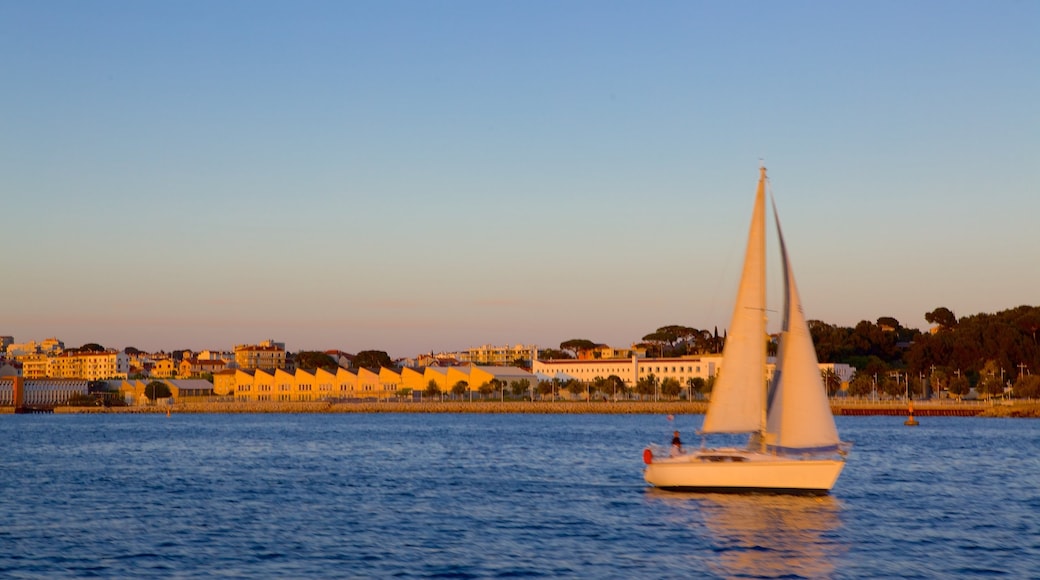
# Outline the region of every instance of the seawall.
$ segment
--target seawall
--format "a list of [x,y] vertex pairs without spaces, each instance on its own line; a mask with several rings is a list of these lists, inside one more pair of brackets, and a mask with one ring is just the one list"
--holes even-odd
[[[212,401],[182,401],[172,405],[113,407],[75,407],[59,406],[54,408],[55,414],[87,414],[128,413],[163,414],[168,413],[274,413],[472,413],[495,414],[507,413],[548,414],[703,414],[708,406],[706,402],[658,402],[636,401],[610,402],[477,401],[411,402],[383,401],[354,402],[250,402]],[[1040,418],[1040,402],[1017,402],[1009,404],[996,404],[988,402],[940,402],[914,401],[914,415],[920,417],[949,416],[1013,417]],[[907,416],[907,407],[905,402],[843,402],[831,404],[834,415],[878,415]],[[0,414],[13,413],[14,408],[0,406]]]

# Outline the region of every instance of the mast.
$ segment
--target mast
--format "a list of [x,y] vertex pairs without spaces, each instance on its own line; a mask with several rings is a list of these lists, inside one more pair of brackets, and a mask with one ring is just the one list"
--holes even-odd
[[[766,371],[768,356],[767,342],[764,336],[761,342],[762,378],[761,384],[762,398],[760,424],[757,436],[760,446],[760,450],[764,452],[766,448],[766,435],[768,427],[769,385],[766,379]],[[756,195],[762,196],[764,204],[765,190],[768,182],[764,162],[760,162],[760,177]],[[763,298],[762,321],[763,335],[768,327],[768,314],[765,308],[765,299]],[[765,286],[763,282],[763,295],[765,292]]]

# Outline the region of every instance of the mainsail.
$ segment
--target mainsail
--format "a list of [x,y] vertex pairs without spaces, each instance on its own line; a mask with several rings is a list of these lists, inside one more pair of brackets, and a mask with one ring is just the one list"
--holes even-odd
[[743,433],[758,432],[763,429],[765,402],[766,324],[765,198],[766,168],[762,167],[755,200],[741,280],[727,338],[723,352],[722,367],[712,390],[711,401],[700,432],[706,433]]

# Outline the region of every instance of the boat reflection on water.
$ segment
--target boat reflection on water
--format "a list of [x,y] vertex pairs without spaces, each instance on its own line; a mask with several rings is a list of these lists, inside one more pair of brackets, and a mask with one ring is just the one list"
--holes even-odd
[[723,577],[799,577],[814,578],[829,577],[834,574],[836,561],[847,550],[841,539],[841,503],[831,496],[811,497],[779,495],[679,494],[648,488],[647,495],[652,500],[666,502],[670,506],[684,511],[676,518],[696,527],[696,522],[703,523],[705,543],[715,552],[708,560],[709,573]]

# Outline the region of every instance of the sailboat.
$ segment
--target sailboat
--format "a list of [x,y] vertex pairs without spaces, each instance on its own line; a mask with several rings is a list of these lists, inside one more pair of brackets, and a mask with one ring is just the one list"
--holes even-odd
[[784,283],[783,323],[773,377],[767,381],[766,286],[766,168],[762,166],[760,172],[742,274],[721,365],[700,434],[748,434],[747,447],[662,451],[649,447],[644,450],[645,480],[655,487],[677,491],[794,493],[812,495],[827,495],[844,467],[845,445],[839,438],[785,245],[774,200],[772,205],[779,241]]

